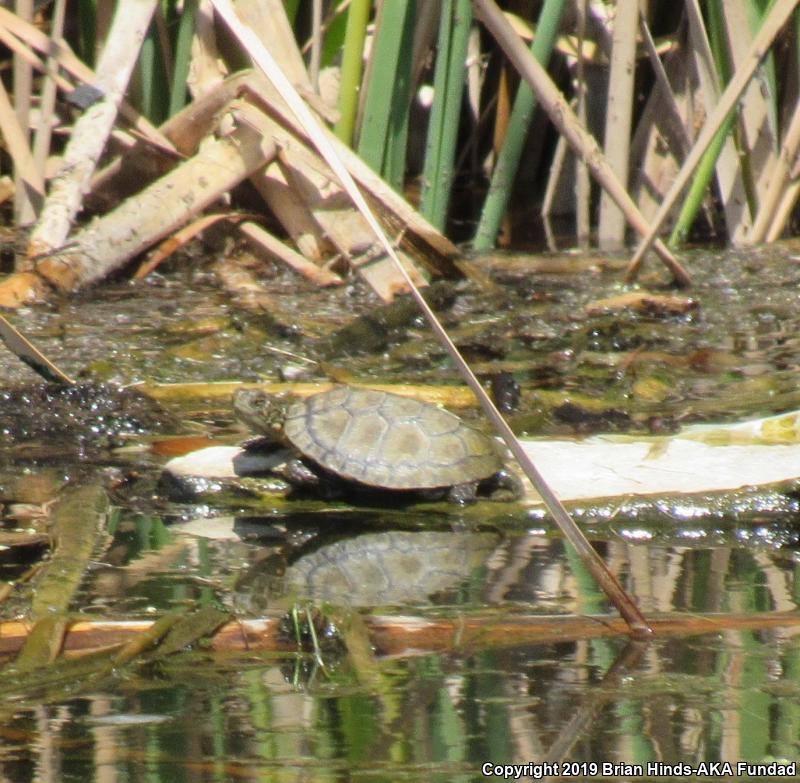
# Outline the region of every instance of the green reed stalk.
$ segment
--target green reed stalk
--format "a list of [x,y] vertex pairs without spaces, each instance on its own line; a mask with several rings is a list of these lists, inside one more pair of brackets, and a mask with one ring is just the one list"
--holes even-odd
[[707,190],[714,176],[717,161],[728,136],[731,132],[737,115],[733,112],[717,133],[700,161],[673,228],[668,241],[668,246],[676,247],[684,243],[699,211],[702,206]]
[[434,101],[429,122],[425,155],[421,212],[436,228],[443,230],[445,225],[454,175],[454,164],[463,96],[465,63],[472,18],[470,0],[445,0],[442,6],[434,84]]
[[[716,165],[727,138],[733,128],[736,116],[733,112],[718,131],[700,161],[669,238],[668,245],[672,248],[684,243],[701,208],[708,188],[714,176]],[[705,5],[709,46],[716,69],[718,84],[723,85],[729,81],[731,72],[730,59],[725,40],[725,19],[719,0],[712,0]]]
[[347,12],[347,21],[343,51],[339,105],[340,118],[335,127],[335,133],[345,144],[352,145],[357,114],[363,66],[363,51],[372,0],[353,0]]
[[[509,200],[520,159],[536,104],[535,96],[526,82],[522,81],[519,86],[512,111],[506,138],[494,169],[490,186],[473,242],[475,250],[488,250],[493,247]],[[546,68],[559,30],[565,5],[565,0],[545,0],[539,18],[531,50],[534,56]]]
[[76,53],[90,67],[94,67],[96,51],[96,42],[97,9],[95,0],[81,0],[77,7],[77,38]]
[[[343,50],[345,43],[346,30],[349,18],[349,11],[352,3],[347,3],[347,0],[341,0],[339,6],[331,10],[326,18],[321,60],[322,68],[335,64],[336,59]],[[340,6],[346,6],[343,11]],[[366,28],[366,21],[363,26]],[[367,11],[369,13],[369,3]]]
[[198,4],[198,0],[185,0],[182,13],[178,21],[178,27],[175,48],[175,56],[172,81],[170,88],[168,111],[168,116],[172,116],[185,106],[187,93],[186,88],[191,58],[191,47],[195,29],[195,21]]
[[286,14],[290,24],[294,25],[297,15],[300,3],[300,0],[284,0],[284,6]]
[[[160,124],[167,116],[170,100],[168,74],[170,69],[167,64],[171,54],[164,51],[164,46],[167,45],[163,31],[167,24],[168,15],[173,9],[166,3],[156,10],[150,28],[141,48],[137,69],[138,104],[143,115],[156,124]],[[162,18],[158,20],[158,14],[163,14]],[[159,31],[159,23],[163,27]]]
[[408,122],[412,55],[416,0],[392,0],[381,5],[377,21],[377,29],[368,79],[367,91],[358,148],[359,155],[392,186],[399,190],[403,183]]

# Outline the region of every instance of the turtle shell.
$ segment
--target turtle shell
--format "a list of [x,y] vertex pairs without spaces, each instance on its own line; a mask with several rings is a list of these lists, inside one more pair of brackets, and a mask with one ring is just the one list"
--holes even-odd
[[285,438],[304,455],[335,474],[374,487],[390,489],[423,489],[449,486],[490,477],[503,466],[497,445],[490,437],[463,422],[455,415],[434,405],[391,393],[345,386],[317,394],[289,406],[284,425]]

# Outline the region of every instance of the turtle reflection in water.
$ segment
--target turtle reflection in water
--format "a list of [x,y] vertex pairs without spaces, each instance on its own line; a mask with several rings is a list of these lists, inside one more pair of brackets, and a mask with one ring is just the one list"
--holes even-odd
[[515,499],[521,495],[521,486],[517,478],[505,470],[499,445],[483,432],[466,424],[453,414],[434,405],[391,393],[347,386],[341,386],[300,401],[288,402],[280,396],[253,389],[240,389],[234,397],[234,408],[239,417],[263,438],[249,443],[247,448],[262,448],[265,442],[289,446],[293,452],[277,472],[296,487],[310,487],[325,497],[334,497],[354,489],[420,493],[427,497],[447,496],[452,501],[462,503],[472,501],[478,493],[500,500]]
[[301,553],[288,566],[282,565],[279,558],[261,559],[239,578],[235,589],[237,608],[255,615],[274,608],[280,596],[288,596],[297,601],[314,600],[351,608],[381,605],[422,605],[431,603],[475,600],[487,577],[483,569],[501,540],[497,534],[486,532],[411,531],[385,531],[377,533],[368,533],[319,545]]

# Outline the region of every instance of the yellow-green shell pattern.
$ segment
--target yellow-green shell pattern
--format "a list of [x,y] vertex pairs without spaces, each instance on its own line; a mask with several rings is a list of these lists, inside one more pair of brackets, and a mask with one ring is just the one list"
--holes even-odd
[[483,432],[466,424],[453,414],[437,406],[410,398],[386,392],[344,386],[312,396],[289,406],[284,423],[284,435],[300,452],[331,472],[366,485],[389,489],[423,489],[449,486],[484,479],[501,469],[503,463],[496,443]]

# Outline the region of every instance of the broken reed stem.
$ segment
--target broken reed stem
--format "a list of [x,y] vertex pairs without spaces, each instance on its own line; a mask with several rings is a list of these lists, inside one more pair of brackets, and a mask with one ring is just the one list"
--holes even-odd
[[[608,96],[604,140],[604,153],[611,169],[622,184],[627,187],[629,176],[629,163],[636,63],[638,0],[618,0],[613,23],[611,63],[608,72]],[[606,189],[601,193],[598,229],[598,246],[604,250],[619,250],[624,246],[625,234],[625,217]]]
[[[17,119],[27,148],[29,141],[29,117],[31,105],[33,74],[31,66],[23,57],[15,53],[13,59],[13,88],[14,104]],[[35,204],[27,187],[24,186],[24,176],[15,166],[15,177],[14,212],[16,225],[23,226],[32,222],[35,217],[35,211],[41,203]],[[34,5],[33,0],[15,0],[15,11],[17,16],[26,21],[31,21],[33,17]]]

